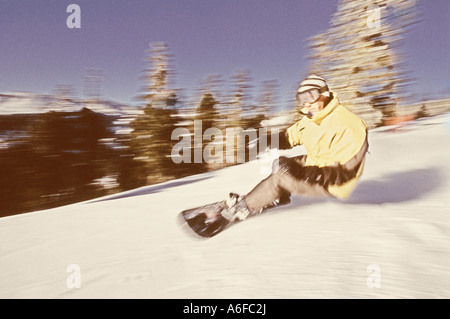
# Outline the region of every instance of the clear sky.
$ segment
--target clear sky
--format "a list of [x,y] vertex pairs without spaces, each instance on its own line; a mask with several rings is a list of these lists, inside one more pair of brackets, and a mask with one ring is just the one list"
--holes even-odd
[[[209,75],[220,74],[226,81],[238,69],[248,69],[251,73],[254,87],[259,88],[262,81],[276,79],[279,83],[282,102],[292,99],[288,95],[307,71],[306,50],[307,38],[327,29],[330,17],[335,12],[337,0],[123,0],[0,0],[0,93],[15,91],[27,91],[39,93],[51,93],[58,84],[73,85],[78,96],[83,97],[83,78],[89,68],[102,68],[104,75],[101,91],[102,96],[106,99],[127,103],[133,102],[142,84],[140,77],[144,67],[143,58],[150,42],[166,42],[175,58],[176,73],[174,88],[185,89],[187,96]],[[414,89],[417,94],[450,92],[450,0],[422,0],[419,7],[423,20],[407,35],[404,48],[408,68],[417,81]],[[81,7],[81,29],[69,29],[66,24],[67,6],[73,2]]]

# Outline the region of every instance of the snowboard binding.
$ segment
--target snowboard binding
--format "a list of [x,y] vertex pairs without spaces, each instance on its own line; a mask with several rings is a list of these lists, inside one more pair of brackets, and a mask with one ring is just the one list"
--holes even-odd
[[202,237],[212,237],[219,233],[232,224],[239,221],[245,220],[251,214],[246,205],[243,197],[231,192],[226,200],[198,207],[180,212],[186,222],[194,232]]

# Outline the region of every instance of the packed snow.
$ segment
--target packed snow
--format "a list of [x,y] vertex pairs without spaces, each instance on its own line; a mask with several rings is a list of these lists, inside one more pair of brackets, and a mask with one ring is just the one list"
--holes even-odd
[[[355,192],[345,203],[334,199],[294,197],[292,203],[238,224],[210,239],[196,238],[179,223],[178,214],[182,210],[222,199],[231,191],[244,194],[266,176],[270,161],[266,158],[208,173],[146,187],[90,201],[39,212],[0,218],[0,298],[450,298],[450,113],[397,126],[378,129],[370,131],[370,150],[363,175]],[[301,146],[287,152],[292,155],[303,152]]]

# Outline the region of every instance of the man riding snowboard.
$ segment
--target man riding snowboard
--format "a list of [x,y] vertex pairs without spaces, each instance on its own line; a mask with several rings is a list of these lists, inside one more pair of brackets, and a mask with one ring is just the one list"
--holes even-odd
[[341,200],[345,199],[352,193],[363,170],[365,155],[368,148],[367,136],[368,128],[366,122],[339,104],[336,94],[330,91],[324,79],[316,75],[310,75],[300,83],[296,96],[300,112],[305,115],[302,119],[284,131],[280,132],[279,139],[279,149],[288,149],[303,143],[307,154],[295,157],[281,157],[274,162],[272,174],[257,185],[247,194],[242,196],[232,193],[227,201],[227,207],[221,212],[222,216],[231,221],[237,220],[243,220],[250,216],[261,213],[267,207],[289,203],[291,194],[310,196],[333,196]]

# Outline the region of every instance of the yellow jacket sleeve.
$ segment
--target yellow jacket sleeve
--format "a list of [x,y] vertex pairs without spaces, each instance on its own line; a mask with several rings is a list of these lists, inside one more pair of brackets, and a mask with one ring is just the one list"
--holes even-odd
[[305,123],[305,118],[303,118],[287,129],[288,139],[291,146],[292,147],[303,144],[303,130],[304,132],[306,121]]

